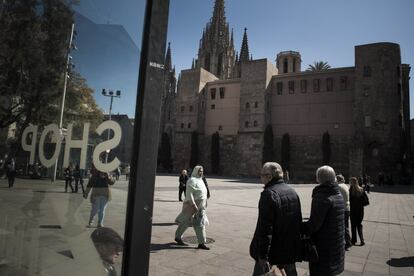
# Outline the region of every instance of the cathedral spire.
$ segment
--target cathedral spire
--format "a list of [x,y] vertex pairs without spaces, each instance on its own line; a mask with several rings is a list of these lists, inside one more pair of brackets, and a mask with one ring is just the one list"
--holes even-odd
[[224,27],[225,25],[225,7],[224,0],[216,0],[215,2],[212,20],[212,25],[217,28],[218,27]]
[[166,70],[170,70],[172,67],[171,50],[170,46],[170,42],[169,41],[167,51],[165,59],[165,63],[164,65]]
[[249,52],[248,43],[247,32],[247,28],[245,28],[243,37],[242,44],[240,52],[239,60],[242,62],[249,61]]

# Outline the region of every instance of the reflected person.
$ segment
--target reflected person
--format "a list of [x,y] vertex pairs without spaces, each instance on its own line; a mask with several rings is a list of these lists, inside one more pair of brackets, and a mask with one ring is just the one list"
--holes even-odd
[[97,227],[104,227],[103,223],[105,214],[105,210],[109,201],[111,200],[111,193],[110,186],[114,184],[115,181],[105,172],[95,171],[89,181],[86,190],[84,194],[84,198],[86,199],[88,195],[90,190],[92,190],[90,198],[92,205],[88,226],[90,227],[93,225],[93,221],[96,214],[98,214],[98,220]]
[[94,230],[91,235],[91,238],[98,253],[103,262],[104,268],[108,276],[117,276],[116,270],[114,265],[117,261],[118,257],[119,257],[123,250],[123,246],[124,242],[120,235],[111,228],[104,227]]

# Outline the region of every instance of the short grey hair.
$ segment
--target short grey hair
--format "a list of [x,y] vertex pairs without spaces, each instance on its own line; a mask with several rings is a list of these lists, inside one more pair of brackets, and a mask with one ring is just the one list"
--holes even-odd
[[316,179],[319,184],[323,184],[327,182],[332,183],[332,182],[336,182],[336,175],[334,170],[332,167],[325,165],[326,166],[319,167],[316,172]]
[[268,162],[263,165],[262,171],[265,171],[271,174],[272,178],[276,178],[278,179],[283,178],[283,171],[281,165],[275,162]]

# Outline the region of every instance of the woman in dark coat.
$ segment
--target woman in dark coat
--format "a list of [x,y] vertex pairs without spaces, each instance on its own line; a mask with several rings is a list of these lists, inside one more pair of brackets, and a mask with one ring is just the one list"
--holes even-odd
[[314,188],[312,195],[312,201],[310,217],[308,221],[304,223],[304,232],[310,235],[317,249],[319,257],[318,261],[309,263],[310,276],[318,275],[327,276],[339,274],[344,271],[344,262],[345,248],[344,235],[345,231],[344,218],[345,207],[343,198],[336,182],[336,174],[332,167],[328,166],[323,166],[318,169],[316,173],[317,182],[320,184]]
[[359,186],[358,181],[355,177],[350,177],[350,207],[351,229],[351,241],[354,246],[357,240],[357,236],[356,232],[358,231],[358,234],[361,242],[361,246],[365,245],[363,234],[363,228],[362,223],[364,216],[364,192],[363,188]]

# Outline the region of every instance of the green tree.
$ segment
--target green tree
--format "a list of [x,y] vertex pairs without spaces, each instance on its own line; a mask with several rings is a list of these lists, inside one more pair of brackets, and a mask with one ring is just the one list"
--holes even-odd
[[29,123],[37,123],[47,112],[49,108],[48,103],[56,101],[61,94],[61,90],[68,46],[68,40],[73,20],[73,12],[59,0],[6,0],[3,5],[3,10],[0,20],[0,93],[5,104],[0,113],[0,128],[6,127],[15,122],[18,124],[20,130],[24,129]]
[[218,174],[220,169],[220,139],[219,134],[220,133],[216,132],[212,135],[211,148],[211,157],[212,167],[212,171],[214,174]]
[[267,126],[264,133],[264,139],[262,156],[262,160],[263,164],[267,162],[270,162],[275,160],[275,155],[273,143],[274,143],[274,139],[272,127],[271,125],[267,125]]
[[309,68],[305,71],[324,71],[329,69],[332,67],[327,63],[329,62],[319,61],[314,61],[313,64],[309,64],[308,67]]
[[325,132],[322,137],[322,160],[324,165],[329,165],[331,160],[331,151],[330,138],[330,134],[327,132]]
[[281,151],[281,161],[282,169],[290,171],[290,137],[288,133],[287,133],[282,136]]
[[190,167],[194,168],[197,164],[198,166],[198,135],[197,131],[193,131],[191,137],[191,146],[190,163]]

